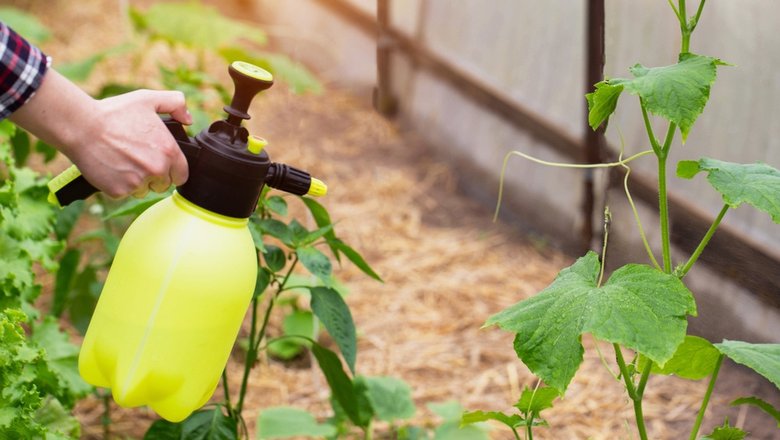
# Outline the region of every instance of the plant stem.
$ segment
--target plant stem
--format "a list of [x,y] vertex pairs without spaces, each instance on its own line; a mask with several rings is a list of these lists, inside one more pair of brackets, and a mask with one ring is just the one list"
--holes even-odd
[[678,275],[679,278],[683,278],[692,267],[702,253],[705,248],[716,231],[718,227],[729,208],[729,204],[725,204],[711,226],[685,265],[681,270]]
[[364,440],[372,440],[373,436],[373,426],[372,421],[369,421],[368,425],[364,430]]
[[666,157],[658,157],[658,180],[659,202],[659,211],[661,232],[663,267],[665,273],[670,273],[672,269],[669,230],[668,197],[666,183]]
[[228,381],[227,372],[227,365],[222,373],[222,378],[225,400],[225,405],[229,416],[233,416],[233,408],[231,403],[230,396]]
[[257,298],[253,299],[253,306],[249,346],[245,363],[238,403],[236,407],[236,413],[241,414],[243,408],[243,404],[247,388],[249,374],[257,358],[259,347],[265,336],[266,331],[275,302],[278,296],[284,289],[298,261],[297,254],[295,257],[283,280],[278,286],[277,291],[271,298],[268,306],[264,315],[262,324],[259,332],[256,332],[257,312],[258,303]]
[[695,422],[688,440],[695,440],[698,434],[701,425],[711,396],[719,373],[720,368],[724,359],[724,355],[722,353],[718,359],[714,370],[710,378],[710,381]]
[[[257,296],[252,301],[251,327],[250,331],[248,347],[245,360],[241,385],[239,393],[238,402],[236,406],[236,413],[241,414],[242,412],[244,399],[248,382],[248,376],[257,357],[255,349],[254,339],[256,331],[257,317],[257,309],[259,305]],[[269,308],[273,306],[273,297],[272,299]]]
[[614,342],[613,346],[615,350],[617,362],[624,380],[627,392],[633,403],[638,432],[641,440],[648,440],[644,421],[642,405],[642,395],[649,376],[650,368],[646,368],[640,381],[639,388],[636,388],[630,376],[619,345]]
[[618,343],[613,343],[613,347],[615,351],[617,361],[620,373],[623,378],[626,388],[628,394],[631,399],[634,400],[636,395],[635,392],[635,386],[628,373],[628,370],[620,347]]
[[510,428],[512,431],[516,440],[521,440],[519,434],[515,428],[514,427],[510,427]]
[[679,0],[678,6],[679,13],[678,17],[680,22],[680,26],[682,39],[681,46],[681,53],[688,53],[690,43],[691,29],[689,29],[687,21],[686,4],[686,0]]
[[698,22],[702,13],[706,0],[701,0],[698,7],[697,12],[694,18],[690,27],[689,32],[692,33],[695,29],[698,24]]
[[105,440],[109,440],[111,435],[111,417],[110,394],[106,391],[101,397],[103,405],[103,413],[101,418],[101,422],[103,429],[103,437]]
[[640,99],[640,106],[641,108],[646,131],[652,148],[656,155],[659,156],[661,153],[661,148],[655,135],[650,122],[648,113],[645,106],[644,101]]
[[533,435],[532,426],[533,420],[526,426],[527,430],[527,433],[526,440],[533,440]]

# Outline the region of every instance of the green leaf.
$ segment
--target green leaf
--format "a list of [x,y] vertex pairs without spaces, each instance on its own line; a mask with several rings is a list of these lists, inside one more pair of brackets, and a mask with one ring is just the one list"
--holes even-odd
[[70,411],[66,410],[58,400],[51,396],[47,396],[44,400],[42,406],[37,410],[35,415],[37,422],[45,426],[47,431],[46,440],[53,440],[56,438],[70,439],[75,438],[80,438],[81,425],[78,419],[71,415]]
[[285,336],[299,336],[305,338],[305,341],[298,338],[282,338],[270,341],[267,347],[268,351],[276,357],[286,360],[292,359],[303,351],[304,347],[310,346],[309,340],[316,340],[314,316],[311,312],[299,310],[286,315],[283,320],[282,327]]
[[84,396],[92,391],[92,386],[83,381],[78,372],[78,360],[79,348],[71,343],[67,334],[60,331],[58,323],[53,317],[49,316],[42,323],[34,324],[31,342],[44,350],[44,359],[47,367],[53,374],[57,381],[59,388],[65,390],[64,398],[68,398],[68,403],[75,403],[70,401]]
[[253,296],[256,298],[262,295],[271,282],[271,272],[267,268],[263,267],[258,268],[256,283]]
[[124,44],[95,53],[84,59],[63,64],[57,65],[57,71],[70,80],[76,82],[84,82],[88,80],[95,67],[109,56],[118,55],[126,52],[133,47],[128,44]]
[[292,219],[287,226],[289,230],[291,235],[292,247],[295,248],[302,246],[301,242],[302,243],[309,233],[308,229],[301,224],[297,219]]
[[746,437],[747,433],[740,429],[729,425],[728,420],[723,425],[715,428],[712,433],[701,438],[701,440],[742,440]]
[[383,282],[382,278],[375,272],[359,253],[339,239],[328,242],[338,251],[342,253],[365,274],[378,281]]
[[162,419],[156,421],[148,428],[142,440],[182,440],[182,423],[175,423]]
[[[659,367],[657,364],[653,363],[651,371],[652,373],[664,375],[675,375],[682,378],[693,380],[699,380],[711,375],[716,367],[721,354],[708,340],[695,336],[687,335],[683,343],[678,347],[673,356],[663,367]],[[640,367],[646,365],[644,356],[640,356],[639,360],[637,363]]]
[[325,235],[333,229],[333,225],[328,225],[313,231],[307,233],[307,234],[297,241],[297,246],[305,246],[309,245],[313,243]]
[[11,142],[17,166],[21,167],[25,165],[31,151],[30,135],[24,130],[17,130],[11,138]]
[[740,341],[734,341],[724,340],[723,342],[715,345],[720,352],[724,354],[736,362],[746,366],[757,372],[772,382],[780,390],[780,344],[753,344]]
[[306,411],[289,407],[271,407],[261,411],[257,420],[258,431],[257,436],[258,440],[265,439],[282,438],[286,438],[298,436],[315,437],[328,437],[336,434],[336,428],[329,424],[324,424],[318,423],[315,417]]
[[43,155],[44,159],[44,163],[48,163],[52,161],[56,157],[58,150],[46,143],[38,139],[35,144],[35,151]]
[[321,94],[323,90],[322,85],[315,75],[301,63],[292,59],[284,54],[266,52],[257,54],[252,58],[259,58],[263,60],[267,63],[269,71],[276,77],[290,86],[291,91],[296,94],[310,93],[317,94]]
[[614,86],[610,85],[605,81],[601,81],[595,85],[595,91],[591,93],[586,94],[589,110],[588,121],[592,129],[595,130],[614,112],[619,98],[623,90],[623,86],[618,85]]
[[327,284],[331,278],[332,270],[332,265],[328,257],[317,249],[311,246],[307,246],[299,248],[295,251],[299,259],[307,270]]
[[602,287],[597,286],[600,268],[599,257],[592,251],[559,273],[552,284],[535,296],[520,302],[489,318],[485,325],[498,325],[503,329],[516,333],[515,350],[520,359],[547,384],[563,393],[581,364],[584,350],[581,344],[581,335],[587,332],[602,340],[620,344],[644,354],[653,361],[663,365],[668,361],[684,338],[687,326],[686,315],[697,313],[692,294],[679,279],[648,266],[632,264],[619,268]]
[[459,421],[462,417],[463,412],[464,414],[464,409],[460,403],[454,400],[443,402],[437,402],[429,403],[426,405],[429,410],[446,421]]
[[77,248],[72,248],[67,250],[60,260],[60,267],[56,274],[52,305],[50,313],[54,316],[60,317],[64,311],[66,307],[81,256],[81,252]]
[[[309,197],[301,197],[301,199],[312,215],[318,227],[321,228],[333,224],[326,208],[314,199]],[[324,235],[331,250],[338,261],[340,261],[340,255],[338,249],[333,242],[338,241],[333,228]]]
[[286,201],[282,197],[278,196],[271,196],[263,202],[270,211],[275,213],[281,216],[286,216],[288,212],[288,206]]
[[55,235],[58,240],[67,240],[76,224],[83,211],[85,204],[84,200],[78,200],[59,210],[56,214],[54,228]]
[[[708,100],[711,86],[716,77],[717,66],[727,64],[715,58],[687,53],[681,56],[677,64],[667,66],[650,68],[637,64],[630,69],[635,79],[610,79],[603,82],[608,86],[622,86],[626,91],[639,96],[647,110],[674,123],[680,128],[684,143],[694,122],[702,112]],[[602,98],[594,97],[588,101],[602,108],[593,118],[589,117],[591,125],[610,109],[611,99],[617,100],[618,91],[613,89],[604,89]]]
[[263,257],[269,270],[273,272],[277,272],[283,269],[286,264],[286,257],[283,250],[277,246],[271,245],[265,245],[265,249],[263,253]]
[[292,233],[286,224],[276,219],[263,219],[256,222],[256,224],[264,234],[277,238],[285,244],[291,247],[293,246]]
[[367,392],[366,394],[375,415],[379,420],[391,422],[408,419],[414,416],[416,409],[412,399],[410,386],[405,382],[399,379],[392,377],[356,377],[355,382],[362,381],[365,385]]
[[230,19],[221,14],[217,8],[194,2],[172,2],[168,3],[155,3],[146,12],[134,11],[136,24],[141,26],[143,31],[150,33],[154,38],[159,38],[173,44],[181,44],[191,48],[213,50],[237,44],[241,40],[262,44],[266,42],[266,35],[256,24]]
[[466,425],[493,420],[497,421],[511,428],[514,428],[523,424],[524,420],[520,415],[516,414],[508,415],[501,412],[492,411],[488,412],[480,411],[467,412],[462,415],[461,423],[461,427]]
[[97,277],[97,272],[94,266],[87,266],[75,277],[68,305],[68,315],[71,322],[82,334],[85,334],[95,308],[102,286]]
[[318,317],[338,346],[346,362],[353,374],[355,373],[355,367],[357,351],[357,339],[355,325],[349,308],[339,293],[332,289],[325,287],[310,287],[311,299],[311,307],[314,314]]
[[560,393],[556,389],[549,387],[541,387],[536,389],[532,389],[527,386],[523,391],[519,400],[514,406],[522,412],[526,414],[539,414],[542,410],[554,407],[553,406],[553,402],[556,398],[560,397]]
[[85,59],[68,63],[61,64],[57,67],[57,71],[70,80],[74,82],[85,82],[89,77],[96,66],[100,62],[107,56],[103,53],[98,53],[90,56]]
[[171,195],[171,191],[161,193],[149,192],[145,197],[138,199],[133,198],[129,199],[117,208],[112,210],[103,217],[103,220],[107,220],[124,216],[137,216],[155,204]]
[[769,214],[774,222],[780,224],[780,171],[766,164],[761,163],[749,164],[741,164],[726,162],[708,158],[703,158],[698,161],[682,161],[678,163],[677,173],[679,177],[690,179],[702,170],[708,173],[707,179],[714,188],[722,195],[724,202],[732,208],[736,208],[743,203],[747,203],[760,210]]
[[44,25],[33,15],[13,7],[4,6],[0,8],[0,16],[3,22],[25,38],[34,44],[39,45],[49,39],[51,34],[47,27]]
[[462,406],[456,401],[449,401],[438,403],[428,403],[427,408],[443,419],[443,423],[434,430],[434,440],[487,440],[490,438],[486,431],[486,426],[482,424],[474,424],[461,427],[461,421],[464,411]]
[[362,418],[359,409],[358,398],[352,382],[343,369],[341,362],[336,354],[332,351],[322,346],[313,340],[312,353],[317,361],[323,373],[335,399],[353,423],[358,426],[366,426],[369,421]]
[[752,405],[757,407],[769,415],[774,418],[777,423],[778,428],[780,428],[780,410],[769,403],[757,397],[752,396],[750,397],[746,397],[740,398],[735,400],[730,403],[731,406],[748,405]]
[[181,438],[189,440],[235,440],[238,436],[238,432],[236,420],[224,415],[220,406],[209,410],[203,410],[195,412],[182,422]]
[[28,238],[38,240],[42,239],[50,233],[53,227],[54,215],[55,214],[52,205],[43,202],[40,199],[28,197],[20,197],[18,201],[19,205],[18,214],[14,217],[6,220],[8,231],[12,235],[21,239]]

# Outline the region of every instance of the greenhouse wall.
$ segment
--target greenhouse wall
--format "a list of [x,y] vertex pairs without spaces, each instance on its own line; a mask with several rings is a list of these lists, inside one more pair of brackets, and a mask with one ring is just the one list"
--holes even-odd
[[[566,138],[581,142],[586,130],[585,43],[586,3],[567,0],[532,1],[528,0],[391,0],[388,26],[419,49],[546,122]],[[779,168],[780,162],[780,107],[780,77],[775,73],[780,64],[780,38],[775,30],[780,4],[771,0],[736,2],[711,0],[691,43],[692,52],[715,56],[734,66],[720,68],[708,105],[683,146],[677,137],[669,163],[706,156],[734,162],[765,162]],[[502,161],[509,151],[518,150],[547,161],[578,162],[584,159],[563,153],[471,97],[459,84],[448,82],[383,36],[379,45],[392,51],[386,80],[398,105],[398,119],[402,127],[412,129],[456,168],[463,188],[489,207],[495,206]],[[348,88],[368,101],[377,82],[377,30],[360,26],[343,11],[362,14],[376,21],[377,0],[262,0],[257,8],[260,19],[283,31],[277,43],[294,56],[320,71],[329,83]],[[505,218],[564,243],[577,243],[581,236],[584,172],[546,167],[513,157],[506,172]],[[606,1],[606,77],[629,77],[628,67],[638,62],[650,66],[674,64],[679,48],[679,25],[666,2],[653,0]],[[757,296],[719,274],[720,269],[701,265],[690,274],[692,287],[705,293],[699,295],[700,313],[718,317],[708,322],[693,320],[694,330],[706,336],[780,341],[780,290]],[[746,207],[729,212],[724,221],[726,228],[770,258],[763,270],[768,274],[780,274],[780,227],[765,213]],[[640,250],[616,256],[616,260],[646,261],[629,208],[623,201],[622,188],[606,189],[606,172],[596,172],[598,207],[607,201],[615,215],[612,249],[625,247]],[[648,148],[645,131],[635,96],[624,95],[605,135],[610,149],[634,153]],[[689,182],[673,178],[674,196],[692,211],[713,219],[722,205],[720,197],[701,176]],[[640,207],[650,239],[658,238],[657,215],[650,205]],[[632,163],[636,175],[653,176],[656,162],[650,159]],[[663,121],[657,121],[656,132],[664,131]]]

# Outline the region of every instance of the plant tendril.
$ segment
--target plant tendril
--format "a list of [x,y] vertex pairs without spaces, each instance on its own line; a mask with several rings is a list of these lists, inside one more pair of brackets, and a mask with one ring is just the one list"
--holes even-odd
[[529,155],[520,151],[511,151],[507,153],[504,159],[500,175],[499,184],[498,199],[494,215],[493,222],[497,221],[498,216],[502,202],[505,177],[508,161],[511,156],[519,156],[536,163],[553,167],[564,168],[589,169],[600,168],[607,168],[619,166],[625,166],[625,164],[643,156],[653,153],[653,150],[647,150],[636,154],[624,160],[619,160],[618,162],[591,164],[578,164],[554,162],[542,160]]

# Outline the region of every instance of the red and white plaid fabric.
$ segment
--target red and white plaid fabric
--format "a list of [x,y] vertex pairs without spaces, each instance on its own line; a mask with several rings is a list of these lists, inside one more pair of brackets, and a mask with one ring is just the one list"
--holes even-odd
[[48,57],[38,48],[31,44],[6,25],[0,21],[0,120],[4,119],[28,101],[33,95],[40,85],[49,63]]

